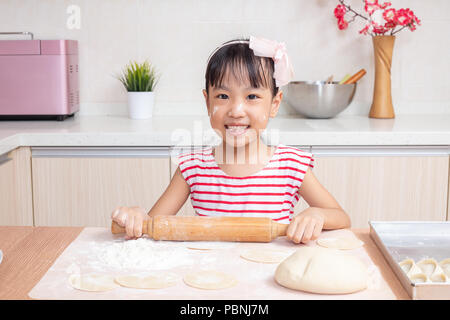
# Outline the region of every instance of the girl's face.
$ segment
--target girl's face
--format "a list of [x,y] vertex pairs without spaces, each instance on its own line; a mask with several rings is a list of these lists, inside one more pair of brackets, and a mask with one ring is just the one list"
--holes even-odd
[[248,80],[243,82],[228,73],[225,77],[221,87],[209,87],[209,94],[204,88],[203,92],[206,102],[212,128],[220,135],[225,143],[231,146],[238,148],[259,140],[260,134],[266,127],[269,119],[275,117],[278,111],[280,103],[282,99],[282,92],[279,90],[276,96],[272,98],[272,90],[265,87],[252,88]]

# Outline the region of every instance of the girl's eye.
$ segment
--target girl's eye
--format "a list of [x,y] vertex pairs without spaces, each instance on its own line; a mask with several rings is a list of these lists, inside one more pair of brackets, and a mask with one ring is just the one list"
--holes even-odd
[[218,97],[216,98],[222,99],[226,99],[229,97],[225,94],[220,94],[216,96]]
[[257,99],[259,97],[254,94],[250,94],[249,96],[248,94],[248,98],[251,100]]

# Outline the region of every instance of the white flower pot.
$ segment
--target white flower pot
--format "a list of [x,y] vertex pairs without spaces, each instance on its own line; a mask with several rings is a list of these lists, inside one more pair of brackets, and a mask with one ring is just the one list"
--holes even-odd
[[152,117],[152,114],[154,102],[154,92],[128,92],[128,110],[129,118],[134,119],[147,119]]

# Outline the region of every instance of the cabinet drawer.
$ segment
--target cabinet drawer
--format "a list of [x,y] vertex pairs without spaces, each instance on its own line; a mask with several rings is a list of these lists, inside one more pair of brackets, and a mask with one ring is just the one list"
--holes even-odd
[[[331,193],[350,216],[353,228],[368,228],[368,220],[434,220],[441,221],[446,220],[447,213],[449,162],[449,156],[385,156],[381,155],[373,156],[328,156],[322,155],[318,156],[313,172],[324,187]],[[296,208],[296,212],[301,211],[308,206],[304,201]]]
[[30,147],[21,147],[1,156],[0,157],[0,219],[0,225],[9,226],[33,226],[33,221],[32,192],[31,183]]
[[109,227],[111,222],[110,213],[118,206],[139,206],[149,210],[165,190],[170,180],[170,164],[168,149],[156,148],[48,148],[33,148],[32,165],[33,169],[34,210],[36,226],[94,226]]

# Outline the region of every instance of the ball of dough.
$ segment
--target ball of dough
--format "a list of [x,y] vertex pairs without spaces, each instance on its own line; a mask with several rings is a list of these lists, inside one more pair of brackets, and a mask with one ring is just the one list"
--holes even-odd
[[367,266],[358,258],[352,255],[346,254],[337,250],[318,247],[304,247],[299,249],[280,264],[277,268],[275,274],[275,280],[281,285],[291,289],[322,294],[344,294],[356,292],[367,288],[368,276]]

